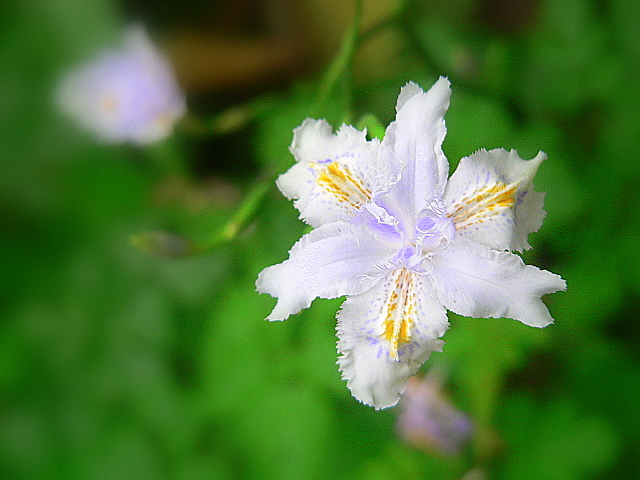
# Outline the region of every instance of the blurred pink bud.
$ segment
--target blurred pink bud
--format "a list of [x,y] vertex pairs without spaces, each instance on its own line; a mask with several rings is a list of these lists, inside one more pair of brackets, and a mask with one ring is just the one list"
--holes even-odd
[[399,405],[399,412],[396,424],[399,435],[404,442],[416,448],[426,451],[432,451],[436,450],[448,454],[455,454],[459,452],[471,437],[473,426],[468,416],[454,407],[441,392],[441,383],[436,373],[432,373],[423,378],[416,376],[410,378],[405,391],[401,398]]

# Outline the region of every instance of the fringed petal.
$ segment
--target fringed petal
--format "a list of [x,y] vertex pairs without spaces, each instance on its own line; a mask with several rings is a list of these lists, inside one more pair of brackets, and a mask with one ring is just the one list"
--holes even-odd
[[507,252],[499,252],[464,238],[457,238],[449,248],[437,252],[433,257],[435,267],[431,275],[439,298],[447,309],[461,315],[473,317],[504,317],[516,319],[529,326],[544,327],[553,322],[548,310],[541,299],[543,295],[566,289],[566,282],[559,276],[533,266],[525,265],[518,255]]
[[370,200],[376,183],[376,168],[378,140],[366,141],[366,131],[360,131],[350,126],[344,125],[334,134],[330,125],[324,120],[307,119],[294,132],[294,137],[290,149],[297,162],[285,173],[278,178],[277,185],[287,198],[295,200],[294,204],[300,212],[300,217],[312,226],[317,226],[339,220],[348,220]]
[[539,166],[546,157],[541,151],[534,159],[527,161],[521,159],[514,150],[493,149],[489,151],[481,150],[468,157],[462,159],[458,167],[449,180],[443,198],[448,214],[453,220],[459,234],[494,249],[523,251],[530,248],[527,238],[529,233],[537,231],[541,225],[545,214],[543,207],[544,193],[534,191],[532,181]]
[[446,312],[436,297],[427,277],[402,268],[387,273],[380,283],[364,293],[347,299],[338,315],[337,332],[340,370],[352,393],[359,401],[379,409],[395,405],[404,389],[408,378],[413,375],[428,358],[432,351],[441,351],[443,343],[440,339],[448,327]]
[[256,284],[258,292],[269,294],[279,299],[268,320],[281,320],[308,307],[316,297],[331,298],[362,293],[379,281],[378,272],[378,265],[389,253],[388,247],[376,240],[366,230],[352,226],[344,222],[337,222],[317,228],[303,237],[292,247],[288,260],[266,268],[259,274]]

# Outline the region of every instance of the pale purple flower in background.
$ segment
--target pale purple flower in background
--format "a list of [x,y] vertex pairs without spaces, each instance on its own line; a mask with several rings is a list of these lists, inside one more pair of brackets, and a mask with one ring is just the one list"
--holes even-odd
[[175,123],[186,113],[186,100],[176,81],[170,63],[152,44],[144,28],[139,25],[133,25],[126,31],[121,49],[104,51],[89,63],[69,73],[64,77],[57,94],[58,105],[66,113],[77,120],[81,126],[96,135],[99,141],[116,144],[128,142],[138,145],[150,144],[164,139],[170,135]]
[[457,170],[448,181],[449,164],[440,147],[445,135],[444,115],[450,100],[449,81],[441,77],[427,93],[411,82],[404,87],[398,97],[396,120],[388,126],[383,141],[365,139],[367,134],[344,124],[336,134],[325,121],[307,119],[295,130],[291,150],[297,162],[276,181],[284,195],[294,200],[302,218],[315,228],[292,247],[288,261],[263,269],[257,280],[257,290],[279,299],[268,320],[281,320],[309,306],[314,299],[348,296],[338,315],[337,332],[340,370],[353,395],[362,402],[381,409],[396,404],[407,383],[433,351],[440,351],[448,324],[446,309],[469,317],[510,317],[531,326],[544,327],[553,321],[540,296],[565,289],[565,283],[558,275],[524,264],[520,257],[508,251],[528,249],[527,235],[540,227],[543,217],[543,194],[533,190],[532,178],[546,156],[540,152],[532,161],[521,160],[514,150],[481,150],[461,160]]
[[399,411],[396,423],[396,428],[401,439],[406,443],[416,448],[426,451],[437,450],[447,454],[456,454],[467,444],[471,437],[473,430],[473,424],[467,415],[454,407],[442,393],[442,380],[437,372],[430,371],[428,375],[422,378],[415,376],[408,379],[405,391],[401,397],[399,404]]

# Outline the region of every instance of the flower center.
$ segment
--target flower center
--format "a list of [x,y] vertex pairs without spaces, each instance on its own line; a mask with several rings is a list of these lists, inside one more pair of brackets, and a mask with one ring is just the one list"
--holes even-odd
[[435,209],[428,208],[420,212],[416,218],[414,235],[416,244],[426,253],[430,253],[436,250],[447,248],[453,239],[456,231],[453,220],[445,215],[443,210],[441,213],[439,208]]
[[413,231],[407,243],[394,254],[391,260],[392,265],[399,267],[404,267],[415,273],[422,274],[430,273],[434,267],[431,258],[434,252],[448,247],[456,234],[455,226],[452,219],[446,216],[444,204],[439,197],[430,202],[428,207],[420,211],[415,217]]

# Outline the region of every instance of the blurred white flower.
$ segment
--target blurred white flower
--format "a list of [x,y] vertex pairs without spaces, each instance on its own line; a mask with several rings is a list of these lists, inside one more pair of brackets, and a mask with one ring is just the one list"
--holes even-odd
[[58,104],[63,111],[77,119],[82,126],[96,135],[100,141],[113,144],[129,142],[138,145],[149,144],[163,139],[170,135],[176,121],[186,113],[186,100],[175,79],[170,63],[152,44],[144,28],[139,25],[133,25],[125,32],[122,49],[105,51],[92,61],[65,76],[57,93]]

